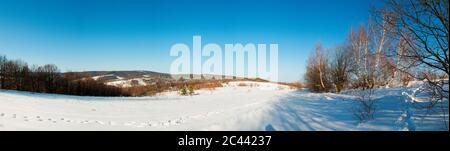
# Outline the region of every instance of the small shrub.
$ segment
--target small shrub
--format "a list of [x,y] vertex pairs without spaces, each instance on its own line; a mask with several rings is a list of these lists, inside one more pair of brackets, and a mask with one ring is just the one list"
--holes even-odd
[[188,94],[186,87],[186,86],[182,87],[180,90],[180,94],[184,96],[187,96]]
[[190,84],[188,87],[188,88],[189,93],[188,91],[189,95],[193,95],[194,93],[194,89]]
[[352,108],[353,112],[353,115],[358,119],[359,123],[363,123],[374,119],[375,107],[375,100],[372,98],[374,91],[373,89],[365,89],[367,90],[363,90],[357,94],[357,105]]

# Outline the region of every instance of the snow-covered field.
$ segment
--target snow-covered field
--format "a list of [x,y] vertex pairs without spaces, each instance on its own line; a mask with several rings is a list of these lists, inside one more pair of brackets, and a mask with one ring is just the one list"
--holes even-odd
[[[247,82],[232,82],[223,87],[212,90],[198,90],[194,96],[180,96],[175,92],[169,92],[151,97],[83,97],[0,90],[0,130],[264,130],[270,131],[297,130],[336,130],[340,131],[351,130],[403,130],[404,126],[400,119],[404,112],[404,102],[406,96],[401,94],[405,92],[409,93],[415,88],[396,88],[376,89],[374,96],[376,103],[375,119],[361,125],[353,115],[352,108],[356,104],[355,98],[351,93],[335,94],[329,93],[319,94],[311,93],[305,90],[295,90],[286,86],[269,83]],[[448,130],[448,116],[443,118],[441,110],[448,114],[448,101],[434,110],[413,109],[414,115],[412,119],[417,130]]]

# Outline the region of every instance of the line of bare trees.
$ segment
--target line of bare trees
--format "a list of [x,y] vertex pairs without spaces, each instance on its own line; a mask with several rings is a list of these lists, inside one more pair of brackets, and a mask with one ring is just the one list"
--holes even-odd
[[355,89],[368,89],[377,86],[384,86],[389,84],[393,84],[397,82],[406,82],[412,79],[408,76],[403,78],[397,79],[395,74],[402,75],[401,73],[397,73],[395,61],[398,59],[400,63],[406,60],[399,58],[388,57],[384,55],[384,51],[392,51],[392,46],[384,42],[387,38],[383,35],[379,38],[375,38],[377,33],[370,30],[361,25],[357,30],[351,29],[346,42],[341,45],[331,49],[325,49],[321,44],[317,44],[314,53],[309,57],[305,79],[307,87],[316,92],[330,92],[328,91],[339,92],[346,88]]
[[49,64],[42,66],[33,65],[30,68],[26,62],[19,60],[9,60],[4,56],[0,56],[0,89],[6,89],[24,91],[47,93],[67,94],[71,95],[92,96],[123,96],[127,94],[122,89],[104,84],[88,78],[83,78],[84,76],[77,73],[60,73],[59,69],[55,65]]
[[311,91],[318,92],[339,92],[344,89],[367,89],[379,86],[406,84],[412,80],[423,80],[427,81],[439,99],[448,98],[449,56],[448,48],[449,34],[448,14],[449,0],[384,0],[383,7],[375,8],[372,12],[372,16],[367,25],[360,25],[356,30],[352,28],[346,41],[340,46],[330,49],[325,49],[319,44],[315,47],[315,52],[309,57],[305,77],[306,85]]

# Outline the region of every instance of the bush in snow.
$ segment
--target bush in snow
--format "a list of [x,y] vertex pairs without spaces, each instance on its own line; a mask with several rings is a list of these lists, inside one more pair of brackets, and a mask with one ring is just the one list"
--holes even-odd
[[180,90],[180,95],[186,96],[187,95],[188,95],[187,89],[185,85],[184,88],[183,86]]
[[189,85],[190,86],[184,85],[186,86],[181,87],[179,91],[180,91],[180,95],[186,96],[188,95],[192,95],[194,94],[194,90],[193,86]]
[[374,119],[375,107],[375,100],[372,98],[374,91],[373,89],[367,89],[365,90],[359,91],[356,97],[357,97],[357,104],[352,108],[353,114],[358,120],[361,123],[367,122],[368,121]]
[[188,87],[188,91],[189,95],[193,95],[194,93],[194,89],[190,84]]
[[305,76],[306,87],[307,87],[313,92],[329,92],[332,88],[332,84],[330,78],[330,70],[328,58],[324,55],[324,49],[321,44],[317,44],[315,50],[315,52],[308,58]]

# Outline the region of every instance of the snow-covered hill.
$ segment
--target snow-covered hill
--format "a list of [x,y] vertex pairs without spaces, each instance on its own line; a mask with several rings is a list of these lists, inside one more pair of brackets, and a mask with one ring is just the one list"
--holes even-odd
[[[0,90],[0,130],[271,130],[390,130],[402,130],[398,123],[398,119],[402,114],[402,107],[405,97],[401,93],[407,90],[400,88],[377,89],[375,96],[377,103],[377,110],[374,120],[361,124],[355,119],[350,109],[355,103],[354,96],[343,94],[333,94],[329,93],[319,94],[310,93],[305,90],[298,90],[292,89],[287,86],[270,83],[252,82],[231,82],[226,86],[212,90],[198,90],[194,96],[180,96],[175,92],[169,92],[150,97],[85,97],[34,93]],[[440,112],[428,112],[424,110],[415,110],[414,119],[418,130],[448,130],[443,121],[446,118],[448,125],[448,117],[441,119]],[[448,112],[448,102],[442,108]]]
[[[126,88],[130,87],[139,86],[145,86],[154,84],[157,81],[167,81],[174,80],[170,74],[156,72],[150,71],[87,71],[85,72],[67,72],[70,73],[76,73],[82,76],[83,78],[84,79],[89,78],[103,83],[107,85]],[[68,73],[63,73],[66,74]]]

